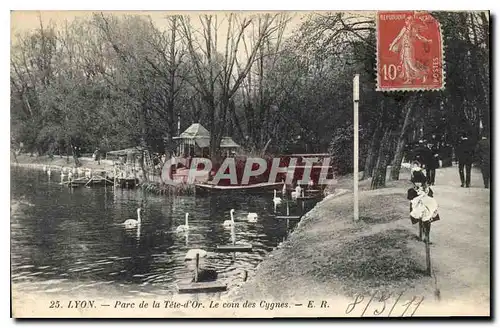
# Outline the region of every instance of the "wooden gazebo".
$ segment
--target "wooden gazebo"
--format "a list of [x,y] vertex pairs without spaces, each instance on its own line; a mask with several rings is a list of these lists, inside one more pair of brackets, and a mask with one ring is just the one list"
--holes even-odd
[[208,157],[209,153],[210,139],[210,132],[199,123],[195,123],[190,126],[182,133],[177,137],[172,138],[180,141],[178,145],[177,152],[177,156],[182,157]]
[[226,157],[231,157],[235,155],[238,148],[242,147],[234,141],[231,137],[222,137],[221,144],[220,142],[220,147],[223,153],[225,152]]

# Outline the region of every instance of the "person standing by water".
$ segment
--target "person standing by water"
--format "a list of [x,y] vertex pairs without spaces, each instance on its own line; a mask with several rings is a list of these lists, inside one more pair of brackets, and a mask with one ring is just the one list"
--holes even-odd
[[490,172],[490,143],[487,137],[483,136],[481,140],[478,143],[476,151],[480,162],[480,166],[483,178],[485,188],[489,188]]
[[[456,149],[456,153],[459,165],[459,174],[461,182],[461,187],[465,187],[470,188],[471,169],[474,158],[474,146],[473,141],[466,135],[468,134],[463,133],[459,140],[458,145]],[[465,175],[464,172],[464,167],[465,169]]]
[[100,148],[98,147],[97,147],[94,153],[94,158],[96,162],[97,160],[98,164],[99,166],[100,164],[101,156],[100,152]]

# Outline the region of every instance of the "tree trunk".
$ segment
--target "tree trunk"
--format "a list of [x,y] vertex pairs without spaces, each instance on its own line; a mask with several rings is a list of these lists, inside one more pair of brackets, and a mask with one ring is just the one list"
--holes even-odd
[[362,180],[368,178],[372,177],[376,162],[379,157],[378,153],[379,153],[381,142],[381,140],[384,135],[384,123],[387,118],[387,109],[383,99],[381,102],[381,110],[382,108],[381,114],[377,122],[374,133],[371,140],[370,147],[367,158],[365,162],[363,173]]
[[146,137],[147,133],[146,122],[146,110],[143,104],[140,108],[140,123],[141,133],[140,144],[141,148],[140,165],[144,180],[144,182],[148,182],[149,181],[148,172],[144,164],[144,150],[147,149]]
[[398,140],[397,144],[396,149],[392,163],[391,174],[391,180],[399,180],[399,177],[404,148],[406,144],[406,139],[405,137],[410,123],[414,105],[412,99],[409,99],[406,104],[405,109],[406,113],[404,122]]
[[372,177],[374,166],[377,159],[378,158],[374,155],[378,154],[380,146],[380,140],[383,131],[382,122],[379,122],[373,135],[370,145],[363,172],[362,180]]
[[385,187],[387,170],[387,165],[389,157],[390,151],[389,147],[390,143],[390,137],[391,131],[388,126],[384,131],[384,135],[378,152],[378,156],[377,163],[374,169],[373,180],[372,178],[371,188],[372,190],[381,188]]

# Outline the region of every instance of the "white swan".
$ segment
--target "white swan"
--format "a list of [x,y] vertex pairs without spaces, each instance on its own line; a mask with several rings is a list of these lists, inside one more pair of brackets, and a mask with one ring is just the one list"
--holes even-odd
[[291,195],[292,199],[296,199],[300,196],[301,196],[302,187],[301,189],[300,185],[297,185],[295,189],[296,190],[291,193]]
[[189,226],[188,221],[189,213],[186,213],[185,216],[185,225],[181,225],[177,227],[176,231],[178,232],[182,232],[187,231],[189,230]]
[[273,201],[275,210],[276,212],[276,207],[282,203],[282,199],[278,197],[277,198],[277,193],[275,189],[274,191],[274,196]]
[[185,256],[185,260],[191,260],[196,259],[196,254],[199,254],[199,258],[208,256],[207,255],[207,253],[205,250],[199,249],[189,249]]
[[250,222],[257,222],[258,218],[258,214],[256,213],[251,213],[253,212],[249,213],[248,213],[247,217],[247,221]]
[[227,227],[232,227],[234,224],[234,216],[233,214],[235,210],[231,208],[230,213],[231,220],[225,220],[223,223],[224,226]]
[[135,228],[141,224],[141,219],[140,212],[141,214],[141,210],[140,206],[137,210],[137,220],[133,219],[129,219],[124,222],[123,225],[124,225],[126,229],[130,229]]

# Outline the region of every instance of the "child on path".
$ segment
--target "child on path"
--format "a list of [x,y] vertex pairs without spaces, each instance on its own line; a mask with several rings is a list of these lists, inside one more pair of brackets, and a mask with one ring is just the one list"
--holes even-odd
[[427,179],[424,173],[416,167],[414,171],[412,168],[412,173],[411,180],[414,185],[412,188],[408,189],[407,195],[407,199],[410,200],[410,219],[412,224],[419,223],[419,240],[422,240],[422,235],[424,235],[423,241],[429,241],[430,227],[432,222],[440,219],[439,215],[437,211],[438,207],[437,203],[433,197],[435,192],[427,185]]

